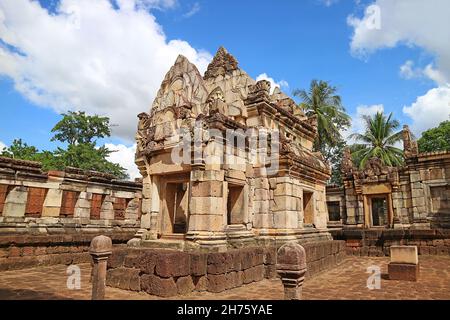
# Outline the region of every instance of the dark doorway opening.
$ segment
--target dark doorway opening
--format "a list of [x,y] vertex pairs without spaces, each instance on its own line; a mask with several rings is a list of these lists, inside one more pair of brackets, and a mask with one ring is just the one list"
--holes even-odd
[[169,216],[170,220],[170,225],[166,230],[166,232],[177,234],[185,234],[187,231],[188,203],[188,193],[187,191],[188,187],[188,183],[167,183],[166,188],[166,203]]
[[338,201],[328,201],[327,204],[329,216],[329,221],[340,221],[341,217],[340,212],[340,202]]
[[234,185],[228,184],[227,212],[227,225],[238,224],[244,224],[244,187],[239,185]]
[[304,220],[304,224],[306,225],[313,226],[314,220],[314,215],[313,196],[313,192],[303,191],[303,204]]
[[372,197],[371,200],[372,223],[373,226],[384,226],[388,224],[388,214],[387,199],[384,195],[383,197]]

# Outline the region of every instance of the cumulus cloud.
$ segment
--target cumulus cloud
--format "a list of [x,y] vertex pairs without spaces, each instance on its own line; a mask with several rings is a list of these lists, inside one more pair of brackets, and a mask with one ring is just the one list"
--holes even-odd
[[414,0],[377,0],[367,7],[363,17],[348,16],[347,23],[354,28],[350,46],[352,54],[363,58],[379,49],[395,47],[399,45],[416,46],[422,48],[428,53],[435,57],[435,62],[427,65],[423,68],[415,67],[412,60],[406,61],[400,68],[400,75],[405,79],[422,78],[428,78],[436,83],[437,87],[418,97],[415,102],[408,106],[403,107],[403,112],[413,119],[412,128],[418,136],[422,131],[434,126],[447,117],[450,109],[449,102],[450,57],[450,43],[448,39],[448,30],[450,30],[450,20],[447,15],[450,10],[450,2],[446,0],[434,0],[430,1]]
[[270,77],[265,73],[261,73],[263,74],[258,75],[256,79],[256,81],[265,80],[269,81],[271,86],[270,93],[272,94],[275,88],[277,87],[281,89],[288,89],[289,87],[289,86],[288,82],[284,80],[279,80],[281,81],[277,82],[272,78]]
[[411,127],[412,131],[419,137],[420,133],[430,128],[435,127],[441,122],[449,119],[450,115],[450,86],[446,85],[431,89],[425,94],[417,98],[415,102],[408,106],[403,106],[403,112],[413,119],[413,123]]
[[57,112],[63,112],[69,110],[81,110],[111,117],[111,123],[118,125],[113,128],[113,135],[123,138],[130,141],[136,129],[137,121],[136,114],[148,110],[164,76],[179,54],[183,54],[203,72],[212,58],[208,52],[193,48],[188,42],[178,39],[169,40],[149,10],[154,7],[167,8],[177,5],[175,0],[116,0],[114,7],[109,0],[61,0],[54,13],[50,13],[36,1],[22,0],[1,0],[0,7],[0,74],[11,78],[14,82],[15,89],[35,104],[51,108]]
[[133,144],[130,148],[123,144],[119,144],[105,143],[105,147],[113,152],[109,155],[108,160],[112,162],[120,165],[127,170],[128,175],[129,174],[131,180],[134,180],[134,178],[141,177],[141,175],[134,161],[135,160],[136,144]]
[[400,68],[400,76],[405,79],[422,78],[427,78],[433,81],[439,85],[446,85],[447,81],[444,75],[431,64],[429,64],[424,68],[414,67],[414,62],[411,60],[407,60]]
[[367,6],[363,17],[359,18],[352,15],[347,18],[348,24],[354,28],[351,44],[351,49],[353,53],[358,54],[370,53],[378,49],[395,47],[399,44],[415,45],[424,48],[428,51],[437,55],[439,63],[439,67],[450,72],[450,46],[447,40],[450,27],[450,21],[447,14],[450,9],[450,2],[446,0],[434,0],[430,1],[414,0],[378,0],[369,6]]

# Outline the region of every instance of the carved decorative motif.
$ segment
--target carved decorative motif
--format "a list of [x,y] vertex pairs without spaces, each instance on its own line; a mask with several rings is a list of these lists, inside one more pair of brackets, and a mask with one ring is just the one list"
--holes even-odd
[[418,155],[418,148],[417,141],[413,140],[412,135],[408,126],[409,125],[405,125],[404,124],[402,133],[403,143],[404,154],[405,158],[407,158],[414,157]]
[[187,109],[191,109],[195,115],[207,112],[204,108],[204,103],[208,95],[207,90],[203,83],[203,80],[197,68],[183,56],[179,55],[175,63],[166,75],[163,81],[155,99],[152,105],[151,116],[152,117],[158,112],[170,107],[175,108],[183,107]]
[[146,148],[148,143],[151,139],[151,137],[149,137],[149,133],[150,119],[148,114],[144,112],[141,113],[137,115],[139,119],[137,132],[135,137],[137,144],[137,150],[138,152],[142,152]]
[[236,59],[230,54],[227,51],[224,47],[220,47],[214,57],[212,61],[209,65],[203,79],[214,78],[220,75],[224,75],[238,69],[238,63]]
[[343,154],[343,158],[341,164],[341,171],[344,175],[352,173],[354,170],[354,165],[352,159],[351,152],[350,148],[346,147],[344,150]]
[[249,86],[249,90],[247,99],[251,102],[253,102],[261,100],[265,100],[269,102],[270,98],[270,94],[269,96],[271,86],[269,81],[265,80],[261,80],[256,83],[257,84],[251,85]]

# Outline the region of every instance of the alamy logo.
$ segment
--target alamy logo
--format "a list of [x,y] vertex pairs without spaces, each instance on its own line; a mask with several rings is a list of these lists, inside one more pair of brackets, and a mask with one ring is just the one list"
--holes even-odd
[[369,273],[370,275],[367,280],[367,287],[369,290],[380,289],[381,289],[381,271],[379,266],[378,266],[373,265],[368,267],[366,273]]
[[[252,165],[261,164],[265,166],[267,174],[273,174],[277,172],[279,168],[279,159],[280,143],[279,132],[276,130],[257,129],[252,128],[245,130],[239,129],[233,130],[227,129],[224,134],[221,130],[209,128],[205,129],[203,121],[199,120],[195,124],[193,136],[188,132],[184,132],[179,129],[180,140],[176,146],[172,149],[171,156],[172,162],[176,164],[200,164],[204,163],[207,165],[223,164],[230,165],[246,165],[247,159]],[[248,157],[245,155],[248,150]],[[211,144],[206,142],[216,142]]]
[[371,5],[366,8],[366,17],[367,17],[365,21],[366,25],[366,28],[370,30],[380,30],[381,28],[381,10],[379,6],[377,5]]
[[79,266],[75,265],[71,265],[67,268],[66,272],[68,276],[66,284],[67,284],[67,288],[71,290],[77,290],[81,289],[81,271]]

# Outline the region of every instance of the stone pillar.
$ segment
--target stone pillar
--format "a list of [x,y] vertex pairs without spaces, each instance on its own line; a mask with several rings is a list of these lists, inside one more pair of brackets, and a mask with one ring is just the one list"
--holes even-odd
[[91,255],[94,263],[93,267],[92,280],[92,300],[103,300],[105,296],[106,278],[107,264],[107,260],[112,253],[112,242],[111,238],[101,235],[96,237],[92,240],[90,245],[89,252]]
[[430,229],[430,224],[427,219],[428,211],[426,205],[426,199],[427,191],[424,184],[422,183],[422,179],[419,171],[411,171],[410,174],[411,189],[413,217],[413,228],[422,229]]
[[274,186],[273,197],[273,201],[270,202],[270,211],[273,212],[274,226],[275,229],[298,229],[299,225],[298,212],[302,210],[301,202],[297,196],[293,196],[293,182],[291,177],[278,177],[276,180],[276,185]]
[[80,192],[78,199],[75,205],[74,214],[74,218],[78,218],[85,219],[89,220],[90,218],[91,205],[92,193],[88,192]]
[[62,198],[63,191],[59,189],[49,189],[47,193],[46,197],[44,201],[42,213],[42,217],[59,217],[61,208]]
[[295,242],[288,242],[279,248],[277,255],[277,260],[276,269],[278,274],[281,278],[284,288],[284,300],[301,300],[302,286],[307,269],[306,262],[306,256],[305,249],[300,245]]
[[104,220],[108,220],[108,225],[110,221],[114,220],[114,206],[113,208],[114,198],[110,195],[106,195],[103,201],[101,208],[100,215],[100,219]]
[[253,180],[254,182],[254,196],[253,200],[254,220],[254,227],[260,229],[267,229],[273,227],[273,214],[269,210],[269,200],[273,200],[273,190],[269,190],[269,179],[266,177],[258,177]]
[[5,200],[3,211],[3,216],[8,217],[25,217],[25,211],[27,202],[28,192],[28,188],[23,186],[17,186],[12,189],[8,194]]
[[191,181],[189,190],[190,194],[189,203],[189,221],[186,239],[197,242],[198,244],[206,246],[226,246],[226,240],[225,230],[226,220],[226,201],[226,183],[224,180],[224,171],[208,170],[195,170],[191,172]]
[[326,194],[325,185],[316,185],[315,199],[314,199],[316,203],[314,215],[314,226],[318,229],[326,229],[327,227],[328,213],[328,209],[326,203]]

